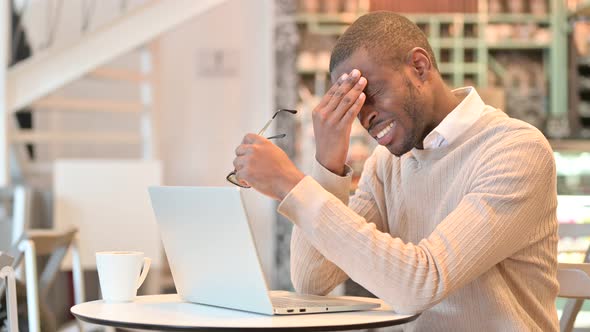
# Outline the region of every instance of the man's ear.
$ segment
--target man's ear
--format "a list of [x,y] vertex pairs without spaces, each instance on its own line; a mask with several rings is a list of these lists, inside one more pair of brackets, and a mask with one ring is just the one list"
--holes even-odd
[[420,47],[416,47],[409,51],[407,58],[407,63],[411,68],[416,75],[418,79],[424,82],[428,79],[432,65],[431,60],[427,51]]

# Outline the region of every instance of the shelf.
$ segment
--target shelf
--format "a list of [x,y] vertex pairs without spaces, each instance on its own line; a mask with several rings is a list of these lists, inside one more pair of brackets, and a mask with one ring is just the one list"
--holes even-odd
[[322,35],[335,35],[337,36],[343,34],[350,24],[351,24],[358,18],[360,14],[352,13],[328,14],[321,14],[300,13],[295,16],[295,20],[297,23],[305,25],[307,30],[313,34]]
[[569,14],[570,18],[572,16],[583,16],[590,17],[590,0],[585,0],[587,1],[584,1],[577,6],[577,9]]
[[360,14],[352,13],[329,14],[325,14],[319,13],[320,14],[304,13],[300,13],[295,16],[295,21],[301,23],[315,23],[338,24],[345,24],[350,25],[358,18]]
[[590,236],[590,224],[572,224],[560,223],[558,230],[560,237],[583,237]]
[[437,23],[452,23],[456,22],[471,23],[478,23],[481,17],[477,14],[448,13],[437,13],[435,14],[402,14],[407,18],[416,23],[424,24],[436,22]]
[[[579,253],[583,254],[588,250],[587,246],[586,248],[574,249],[558,250],[558,254],[564,254]],[[570,236],[562,236],[565,237],[577,237],[579,236],[574,236],[575,234],[572,235],[568,229],[568,233],[566,233]]]
[[[461,67],[463,73],[466,74],[475,74],[479,73],[480,68],[479,64],[475,63],[462,63],[458,65]],[[438,64],[439,72],[442,74],[454,74],[457,72],[454,67],[456,67],[454,63],[440,63]]]
[[549,16],[545,15],[540,15],[542,16],[531,14],[510,14],[490,14],[488,20],[489,23],[516,23],[520,24],[529,23],[545,24],[549,24],[550,22]]
[[487,43],[488,49],[493,50],[524,50],[529,49],[533,50],[538,49],[549,49],[551,45],[548,43],[543,43],[524,41],[502,41],[504,42]]
[[[297,72],[299,75],[306,76],[315,76],[319,75],[322,76],[326,76],[330,73],[326,70],[316,69],[318,70],[310,69],[298,69]],[[479,72],[479,64],[475,62],[471,63],[463,63],[459,64],[462,70],[466,74],[475,74]],[[455,70],[456,64],[452,63],[439,63],[438,66],[440,72],[446,74],[453,74],[457,71]]]
[[[433,50],[439,61],[439,69],[451,85],[460,87],[467,79],[485,87],[488,81],[488,69],[491,68],[500,79],[504,76],[506,69],[493,59],[503,51],[514,51],[522,53],[543,55],[542,60],[547,72],[544,74],[549,86],[546,98],[548,102],[548,112],[558,114],[568,109],[567,99],[567,74],[565,70],[567,57],[567,44],[566,33],[563,26],[566,22],[567,13],[561,3],[552,0],[549,13],[543,14],[524,13],[520,14],[507,13],[491,14],[486,12],[468,13],[422,13],[404,14],[407,18],[416,23],[427,35]],[[310,34],[331,35],[340,35],[362,13],[327,14],[323,13],[299,13],[295,18],[301,28]],[[537,38],[518,38],[518,36],[492,39],[486,41],[486,24],[524,25],[528,24],[546,31]],[[316,86],[323,87],[329,74],[322,70],[298,70],[298,74],[305,79],[306,83],[310,80],[315,80]],[[583,0],[584,3],[590,13],[590,0]],[[582,149],[590,152],[590,145]],[[444,59],[445,63],[440,63]]]
[[553,150],[557,152],[586,152],[586,151],[590,152],[590,140],[576,139],[550,139],[549,142]]
[[[465,48],[477,48],[479,45],[479,39],[475,38],[457,38],[449,37],[447,38],[442,38],[438,39],[438,45],[442,48],[454,48],[458,46]],[[433,39],[430,39],[431,43],[435,44],[437,42]]]

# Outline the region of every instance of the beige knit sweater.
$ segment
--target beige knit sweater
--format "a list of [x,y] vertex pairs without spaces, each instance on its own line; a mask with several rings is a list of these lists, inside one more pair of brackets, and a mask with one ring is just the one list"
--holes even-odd
[[483,116],[454,142],[446,147],[430,150],[413,150],[400,158],[396,157],[383,147],[378,147],[366,163],[357,192],[349,199],[350,176],[339,177],[319,166],[299,183],[279,205],[279,211],[294,223],[291,247],[291,274],[296,291],[304,293],[325,294],[349,277],[369,290],[401,313],[423,312],[411,328],[420,331],[558,331],[558,320],[554,303],[558,290],[556,278],[557,261],[556,180],[555,166],[551,148],[540,132],[528,124],[508,117],[503,112],[491,112]]

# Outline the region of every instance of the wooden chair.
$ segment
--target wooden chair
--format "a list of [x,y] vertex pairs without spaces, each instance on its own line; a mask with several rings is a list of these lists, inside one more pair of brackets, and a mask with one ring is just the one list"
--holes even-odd
[[584,299],[590,299],[590,249],[585,256],[585,263],[576,264],[562,263],[559,264],[557,277],[560,286],[559,297],[568,298],[560,319],[560,331],[565,332],[569,332],[573,331],[576,318],[583,305]]
[[[72,268],[74,284],[74,296],[76,304],[83,302],[85,297],[82,271],[76,237],[77,229],[61,230],[27,230],[18,242],[14,251],[16,252],[13,266],[19,266],[24,259],[25,282],[27,297],[27,306],[29,326],[29,331],[40,331],[40,303],[45,303],[51,288],[59,271],[63,260],[69,250],[72,250]],[[38,279],[37,277],[37,257],[49,257]],[[84,328],[79,324],[80,332]]]
[[16,285],[14,271],[12,268],[13,258],[5,253],[0,252],[0,293],[6,291],[6,298],[7,324],[8,332],[18,332],[17,300],[16,295]]
[[[560,286],[559,297],[568,298],[561,315],[560,320],[560,331],[565,332],[569,332],[573,331],[576,318],[582,307],[585,299],[590,299],[590,267],[590,248],[588,248],[582,264],[566,264],[560,263],[558,269],[558,281]],[[582,236],[590,236],[590,224],[559,224],[559,234],[560,238],[570,237],[574,238]],[[560,206],[563,202],[567,209],[568,201],[560,202]]]

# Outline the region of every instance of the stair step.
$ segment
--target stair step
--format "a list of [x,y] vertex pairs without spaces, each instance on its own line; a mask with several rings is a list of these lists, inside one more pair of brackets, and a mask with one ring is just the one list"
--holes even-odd
[[110,80],[126,82],[137,83],[141,83],[149,80],[152,77],[148,74],[145,74],[139,71],[128,70],[115,68],[102,67],[89,72],[88,77],[95,79]]
[[53,48],[42,52],[9,68],[6,74],[6,107],[8,111],[13,112],[29,105],[36,100],[89,73],[119,56],[128,52],[146,43],[165,32],[170,30],[198,15],[210,10],[227,0],[177,0],[173,1],[159,0],[150,0],[128,12],[102,28],[87,34],[82,39],[62,48]]
[[114,133],[99,133],[77,132],[70,132],[66,133],[62,132],[42,132],[30,130],[21,130],[17,133],[10,134],[10,141],[17,143],[48,143],[55,142],[75,144],[100,143],[106,144],[110,143],[127,144],[141,144],[142,140],[141,136],[138,134]]
[[146,108],[141,103],[135,102],[116,101],[92,99],[69,98],[52,96],[41,99],[33,103],[33,110],[49,110],[70,111],[93,112],[110,112],[133,113],[139,113]]
[[53,162],[31,162],[26,164],[24,172],[26,174],[51,174],[53,171]]

